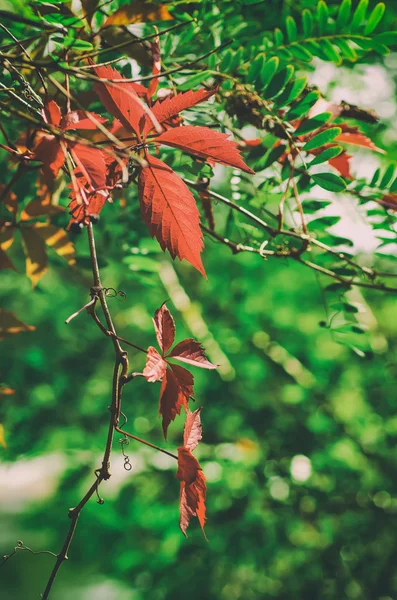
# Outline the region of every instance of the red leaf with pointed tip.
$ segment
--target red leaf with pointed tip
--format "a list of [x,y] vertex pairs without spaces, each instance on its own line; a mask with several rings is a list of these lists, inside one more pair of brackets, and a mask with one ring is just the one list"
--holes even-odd
[[205,500],[206,496],[206,488],[205,477],[197,460],[186,447],[178,447],[178,470],[176,476],[181,482],[180,489],[180,527],[183,534],[187,537],[186,533],[191,517],[196,516],[200,523],[204,536],[205,536],[204,528],[205,524],[206,514]]
[[189,409],[187,412],[185,424],[184,429],[184,447],[191,451],[195,450],[194,449],[202,438],[202,428],[200,416],[201,408],[200,408],[192,412]]
[[102,124],[106,122],[106,119],[94,113],[89,113],[95,120],[94,122],[88,117],[86,111],[76,110],[68,113],[63,117],[61,123],[61,127],[64,131],[74,129],[94,130],[97,129],[97,125],[96,121]]
[[61,111],[57,103],[53,100],[48,100],[45,104],[43,111],[43,115],[44,119],[47,123],[55,126],[59,126],[61,121]]
[[182,405],[187,409],[188,400],[193,390],[193,377],[186,369],[172,365],[164,374],[160,391],[160,397],[159,412],[162,416],[162,426],[165,439],[167,438],[167,430],[169,425],[181,411]]
[[103,189],[106,185],[106,165],[103,153],[100,149],[76,143],[72,146],[70,144],[72,154],[75,160],[77,165],[93,188],[94,189]]
[[334,141],[339,142],[350,144],[357,146],[366,148],[383,154],[387,153],[384,150],[378,147],[365,135],[359,131],[355,132],[348,132],[346,131],[337,136]]
[[65,161],[65,157],[61,147],[57,139],[52,135],[40,132],[37,136],[35,144],[33,149],[34,153],[34,159],[43,162],[43,169],[46,174],[55,177],[57,176],[59,171],[63,166]]
[[147,354],[147,360],[146,365],[143,371],[144,376],[148,382],[153,382],[160,381],[164,376],[166,372],[167,368],[167,364],[162,357],[154,347],[149,347]]
[[164,355],[169,349],[174,342],[175,334],[175,322],[165,302],[156,310],[154,316],[153,321],[157,339],[160,347]]
[[[184,93],[180,93],[175,96],[166,98],[162,101],[157,101],[152,108],[152,111],[160,124],[179,114],[182,111],[192,107],[204,101],[208,100],[211,96],[215,94],[218,88],[211,90],[200,89],[196,91],[190,90]],[[152,122],[148,116],[146,116],[143,132],[143,138],[154,128]]]
[[[139,124],[140,120],[145,113],[145,110],[133,86],[130,82],[115,83],[114,85],[110,85],[103,82],[95,82],[94,88],[102,103],[106,110],[120,121],[127,129],[132,130],[139,136]],[[125,79],[118,71],[109,66],[94,66],[93,69],[97,77],[111,81],[116,80]]]
[[185,259],[205,276],[200,254],[203,248],[203,238],[200,226],[199,213],[193,196],[187,186],[171,168],[158,159],[146,153],[145,157],[149,166],[140,170],[138,185],[142,216],[152,236],[157,238],[163,251],[167,248],[173,258],[177,257],[181,260]]
[[249,173],[255,173],[244,162],[239,152],[237,143],[229,139],[229,135],[218,132],[206,127],[194,126],[183,126],[181,127],[173,128],[166,131],[156,138],[156,142],[174,147],[197,156],[203,159],[208,159],[229,166],[237,168]]
[[207,359],[203,346],[198,342],[192,338],[188,338],[178,343],[171,351],[168,356],[186,363],[199,367],[209,369],[215,369],[218,368]]

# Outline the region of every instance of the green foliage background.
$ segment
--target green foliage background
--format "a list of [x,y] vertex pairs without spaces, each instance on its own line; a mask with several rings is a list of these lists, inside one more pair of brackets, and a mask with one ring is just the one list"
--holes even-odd
[[[117,329],[125,337],[144,347],[155,342],[150,315],[167,298],[177,321],[177,339],[196,335],[223,366],[220,373],[195,372],[197,405],[202,405],[204,438],[197,454],[208,480],[208,544],[194,521],[186,541],[178,529],[179,482],[175,478],[175,464],[132,442],[126,449],[134,469],[128,474],[123,471],[123,457],[116,437],[112,461],[114,477],[99,490],[106,502],[99,507],[92,499],[81,515],[68,561],[61,569],[53,594],[54,600],[175,600],[182,598],[217,600],[307,600],[312,599],[397,600],[396,554],[397,470],[396,362],[397,329],[395,296],[351,291],[350,299],[364,306],[363,320],[369,327],[362,358],[320,324],[326,319],[323,293],[314,273],[300,264],[279,260],[262,261],[257,255],[232,255],[228,249],[207,239],[204,258],[209,281],[205,281],[187,265],[172,264],[146,236],[132,189],[126,208],[106,206],[96,230],[104,284],[127,292],[126,303],[109,300]],[[0,412],[9,448],[1,450],[0,515],[0,554],[10,553],[18,538],[34,550],[59,550],[68,527],[67,508],[75,505],[91,481],[106,438],[113,357],[112,346],[83,314],[66,326],[63,320],[86,302],[91,280],[87,264],[86,238],[77,238],[78,270],[71,270],[51,254],[51,268],[34,293],[22,274],[2,271],[1,304],[37,329],[2,342],[1,375],[16,395],[1,397]],[[234,35],[243,46],[250,38],[253,53],[263,31],[282,25],[284,17],[316,4],[310,0],[291,2],[271,0],[257,3],[219,2],[215,14],[212,3],[181,4],[180,14],[202,11],[204,27],[189,51],[202,53]],[[1,596],[5,600],[39,598],[53,563],[52,557],[19,552],[0,569]],[[131,432],[162,445],[161,429],[157,414],[158,386],[136,380],[125,389],[123,400]],[[181,422],[170,426],[168,448],[179,446]],[[370,133],[376,143],[383,144],[387,120]],[[396,7],[388,2],[388,29],[397,29]],[[132,353],[132,370],[143,369],[143,355]],[[396,142],[388,138],[388,160],[396,156]],[[22,182],[16,194],[35,194]],[[385,59],[371,56],[366,61],[377,66]],[[317,61],[314,68],[321,72],[325,63]],[[301,482],[297,466],[304,466]],[[329,88],[339,86],[335,78]]]

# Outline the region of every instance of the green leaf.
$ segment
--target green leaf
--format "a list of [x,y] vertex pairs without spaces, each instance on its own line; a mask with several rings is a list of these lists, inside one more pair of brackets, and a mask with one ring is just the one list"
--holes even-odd
[[326,217],[322,217],[312,220],[309,224],[309,228],[314,231],[316,230],[319,231],[323,231],[333,226],[339,222],[340,221],[340,217],[332,216],[324,216]]
[[306,38],[311,36],[311,35],[313,31],[313,17],[311,11],[307,9],[304,9],[302,13],[302,23],[304,35]]
[[345,302],[343,304],[343,308],[346,312],[351,313],[357,313],[359,312],[359,308],[355,305]]
[[349,285],[347,285],[340,282],[336,282],[324,287],[325,291],[336,291],[340,292],[341,291],[346,291],[350,289],[352,287]]
[[365,18],[369,2],[369,0],[360,0],[360,1],[353,15],[351,23],[351,31],[357,31],[361,26]]
[[315,157],[310,163],[310,167],[311,166],[323,163],[328,161],[333,158],[334,158],[343,152],[343,148],[340,146],[334,146],[329,148],[328,148]]
[[335,43],[339,48],[341,52],[343,57],[352,62],[356,62],[358,58],[357,52],[350,46],[348,41],[342,38],[338,38],[340,39],[335,39]]
[[378,34],[374,37],[374,39],[377,43],[384,44],[387,46],[397,45],[397,31],[388,31],[390,32],[385,32]]
[[232,59],[231,63],[229,67],[231,73],[233,71],[240,66],[243,61],[244,52],[243,48],[239,48],[232,58]]
[[294,133],[295,136],[298,136],[310,133],[315,130],[322,126],[329,121],[332,117],[332,113],[328,112],[323,112],[309,119],[302,121],[298,128]]
[[318,2],[317,9],[317,16],[319,31],[320,36],[322,36],[327,32],[328,16],[328,9],[327,4],[323,1],[325,0],[321,0]]
[[283,45],[284,40],[284,36],[282,32],[279,28],[276,28],[274,32],[274,40],[275,46],[279,46]]
[[184,82],[182,84],[178,84],[178,90],[185,91],[193,88],[200,84],[212,76],[211,71],[207,70],[202,72],[197,73],[190,77]]
[[319,173],[312,176],[313,181],[322,188],[328,191],[335,192],[341,192],[346,189],[346,185],[343,179],[335,174],[325,172],[323,173]]
[[391,163],[386,169],[384,174],[379,184],[380,189],[385,189],[389,187],[391,183],[394,179],[395,174],[396,166],[395,164]]
[[312,138],[303,146],[303,150],[307,151],[315,149],[325,145],[333,141],[343,130],[339,127],[332,127],[328,129],[319,133]]
[[234,53],[231,49],[227,49],[222,58],[221,62],[219,66],[220,71],[223,72],[228,73],[232,62]]
[[293,17],[287,15],[285,23],[286,27],[287,37],[289,43],[295,42],[297,38],[297,26],[295,21]]
[[369,184],[370,187],[376,187],[378,183],[381,173],[381,171],[379,167],[375,172]]
[[252,61],[247,75],[247,78],[249,82],[255,82],[255,81],[259,75],[264,65],[265,61],[265,54],[261,53]]
[[371,34],[375,29],[382,19],[385,11],[385,5],[382,1],[375,6],[368,19],[367,23],[365,27],[364,34],[367,35]]
[[273,98],[282,92],[290,80],[294,73],[294,68],[291,64],[286,67],[275,75],[269,85],[266,91],[266,96],[269,98]]
[[322,39],[320,42],[320,46],[322,50],[327,58],[329,60],[333,62],[338,65],[340,65],[342,61],[339,53],[328,39]]
[[347,24],[350,18],[351,10],[351,0],[343,0],[339,8],[338,14],[336,22],[336,30],[341,31]]
[[78,51],[76,50],[83,51],[90,51],[94,49],[94,46],[89,42],[79,39],[75,39],[72,46],[73,50]]
[[[324,243],[333,247],[339,246],[343,246],[354,247],[354,243],[350,239],[343,237],[338,236],[327,232],[327,236],[322,236],[321,241]],[[346,255],[347,255],[346,250],[342,252]]]
[[307,77],[303,77],[295,79],[293,83],[276,99],[276,106],[281,107],[290,104],[299,97],[307,86]]
[[325,208],[331,204],[332,203],[328,201],[310,200],[307,200],[303,201],[302,206],[304,213],[310,214],[316,212]]
[[285,116],[286,120],[292,120],[300,118],[309,112],[312,106],[316,103],[320,96],[320,92],[316,91],[312,91],[295,106],[289,110]]
[[303,45],[299,44],[294,44],[289,47],[290,52],[293,56],[299,60],[307,62],[311,61],[313,57],[312,55]]
[[255,165],[255,170],[257,171],[265,169],[270,166],[280,158],[286,149],[284,145],[278,145],[280,146],[273,147],[268,150],[263,157],[261,157]]
[[279,66],[279,58],[275,56],[269,59],[263,66],[260,73],[260,80],[263,87],[267,87],[277,71]]

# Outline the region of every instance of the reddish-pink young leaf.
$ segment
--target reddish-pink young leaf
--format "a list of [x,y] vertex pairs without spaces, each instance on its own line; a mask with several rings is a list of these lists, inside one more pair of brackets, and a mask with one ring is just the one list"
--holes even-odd
[[162,426],[165,439],[167,438],[167,432],[169,424],[174,420],[176,416],[180,414],[182,406],[187,407],[189,398],[193,391],[193,386],[194,380],[192,375],[185,369],[173,365],[167,369],[163,377],[160,393],[159,413],[162,417]]
[[[127,129],[135,132],[139,138],[139,123],[145,112],[142,102],[138,97],[133,85],[128,82],[115,83],[111,85],[104,82],[95,82],[94,88],[106,110],[120,121]],[[118,71],[109,66],[100,66],[98,67],[92,66],[96,76],[102,79],[106,79],[110,81],[115,80],[125,79]]]
[[163,250],[167,249],[173,258],[177,257],[181,260],[185,259],[205,276],[205,272],[200,255],[203,248],[203,238],[200,226],[199,213],[193,196],[185,184],[168,165],[147,153],[145,157],[149,166],[141,169],[138,182],[138,186],[142,216],[152,236],[157,238]]
[[43,162],[43,169],[46,174],[55,177],[58,175],[59,170],[63,167],[65,160],[65,155],[57,139],[53,135],[40,132],[36,135],[36,141],[33,149],[34,155],[34,159]]
[[[190,90],[184,93],[180,93],[172,97],[167,97],[162,101],[157,101],[152,108],[152,111],[160,124],[168,120],[177,115],[182,111],[192,107],[208,99],[215,94],[218,88],[210,90],[201,89],[196,91]],[[150,118],[146,115],[143,131],[143,138],[153,129],[153,124]]]
[[335,138],[335,142],[340,142],[366,148],[383,154],[387,153],[384,150],[378,147],[365,135],[359,131],[351,132],[346,131],[342,131],[342,133]]
[[79,129],[90,130],[94,130],[98,127],[97,123],[102,124],[106,122],[106,119],[94,113],[88,113],[93,117],[94,121],[90,119],[85,111],[77,110],[67,113],[62,119],[61,124],[61,128],[66,131],[67,130],[75,130]]
[[178,447],[178,470],[176,476],[181,482],[180,489],[180,527],[183,534],[187,537],[186,533],[191,517],[195,515],[198,519],[205,537],[204,529],[206,516],[205,497],[206,499],[206,488],[205,477],[197,460],[186,447]]
[[157,339],[163,355],[169,350],[174,341],[175,335],[175,322],[165,302],[156,310],[154,316],[153,321]]
[[209,369],[215,369],[218,368],[207,359],[203,346],[198,342],[192,338],[188,338],[178,343],[171,351],[168,356],[186,363],[199,367]]
[[184,447],[191,451],[195,450],[194,449],[202,438],[202,428],[200,416],[201,408],[200,408],[192,412],[189,410],[187,411],[185,424],[184,429]]
[[61,111],[57,103],[53,100],[48,100],[45,104],[43,111],[43,117],[46,123],[53,125],[58,127],[60,125],[62,114],[61,116]]
[[143,371],[144,376],[148,382],[153,382],[160,381],[164,376],[167,369],[167,363],[153,346],[148,348],[146,365]]
[[99,148],[92,147],[77,143],[73,145],[70,144],[71,152],[78,168],[81,170],[84,176],[91,185],[94,190],[103,189],[106,185],[106,165],[103,153]]
[[239,152],[237,143],[229,139],[229,135],[218,132],[206,127],[197,126],[184,126],[170,129],[169,129],[156,138],[156,142],[180,149],[201,158],[237,168],[249,173],[255,173],[244,162]]

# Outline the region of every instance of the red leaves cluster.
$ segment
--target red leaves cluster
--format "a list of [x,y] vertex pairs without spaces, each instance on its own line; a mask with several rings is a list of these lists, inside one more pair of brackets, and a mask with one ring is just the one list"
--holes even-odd
[[204,527],[206,516],[206,508],[205,504],[206,494],[206,485],[204,475],[199,463],[192,453],[194,449],[202,438],[202,429],[200,417],[200,408],[193,412],[187,412],[184,430],[184,445],[178,448],[178,468],[176,476],[180,481],[180,528],[186,537],[186,531],[192,516],[197,516],[205,537]]
[[187,412],[189,399],[193,392],[194,379],[192,374],[185,368],[168,361],[174,359],[180,362],[201,368],[212,369],[217,368],[207,358],[204,350],[200,343],[190,338],[184,340],[175,345],[173,349],[169,351],[174,341],[175,335],[175,325],[174,320],[165,303],[156,312],[153,321],[158,343],[161,350],[161,354],[153,347],[148,347],[147,360],[143,375],[150,382],[162,381],[160,392],[159,413],[162,417],[162,426],[165,439],[169,425],[181,411],[183,406]]
[[165,439],[169,425],[180,412],[184,406],[186,415],[183,446],[178,447],[178,468],[176,476],[180,481],[180,527],[185,536],[192,515],[197,516],[204,534],[204,529],[206,509],[205,505],[206,489],[205,478],[199,463],[192,453],[202,437],[202,428],[200,418],[200,408],[193,412],[188,409],[188,401],[193,392],[194,379],[192,374],[183,367],[170,363],[168,359],[174,359],[187,364],[208,369],[217,368],[207,358],[204,350],[200,343],[193,339],[185,339],[177,344],[170,350],[174,342],[176,330],[174,320],[165,303],[155,312],[153,321],[158,343],[161,350],[161,354],[153,347],[149,347],[147,354],[147,361],[143,374],[149,383],[162,380],[160,395],[159,412],[162,416],[162,425]]
[[[205,127],[184,126],[179,113],[210,98],[217,89],[189,91],[172,96],[171,92],[164,98],[153,101],[161,66],[159,43],[157,39],[152,43],[153,67],[153,78],[147,88],[141,84],[127,81],[112,66],[97,66],[90,61],[95,79],[94,88],[104,108],[115,118],[107,140],[108,144],[103,150],[92,145],[72,142],[63,135],[69,130],[101,128],[104,119],[94,114],[75,110],[63,116],[55,100],[48,101],[43,112],[44,121],[57,131],[53,133],[38,132],[34,149],[34,158],[43,162],[43,168],[48,177],[56,177],[60,169],[65,166],[66,152],[72,157],[74,170],[71,174],[71,207],[72,223],[87,224],[92,216],[98,215],[113,188],[120,185],[122,170],[119,163],[111,153],[119,151],[139,153],[143,159],[138,179],[138,186],[142,217],[152,237],[156,237],[163,250],[168,250],[173,258],[185,259],[205,276],[201,255],[204,246],[200,223],[200,216],[194,196],[179,176],[168,166],[148,152],[149,143],[177,148],[203,161],[222,164],[254,173],[242,160],[237,144],[226,135]],[[115,135],[121,143],[115,144]]]

